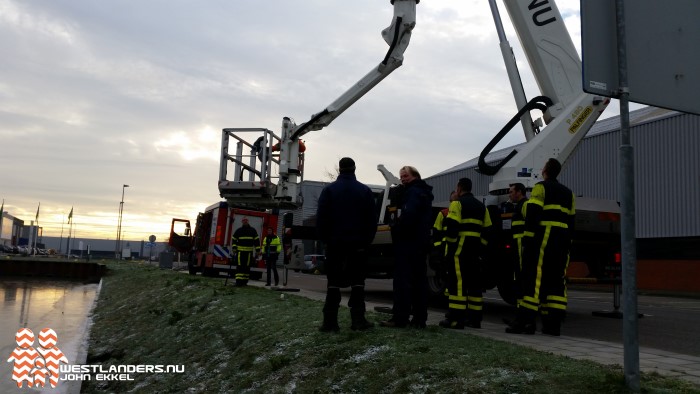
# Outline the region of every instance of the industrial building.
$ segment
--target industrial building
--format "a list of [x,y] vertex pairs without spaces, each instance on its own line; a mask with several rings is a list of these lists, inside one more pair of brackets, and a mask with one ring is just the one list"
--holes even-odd
[[[698,293],[700,284],[696,279],[700,274],[700,165],[700,116],[651,107],[630,112],[630,131],[635,160],[635,207],[638,279],[639,289]],[[619,171],[620,117],[611,117],[597,122],[566,163],[559,180],[570,188],[577,196],[618,201]],[[478,157],[423,179],[434,188],[435,204],[445,204],[460,177],[469,177],[473,182],[473,193],[478,196],[487,195],[491,177],[476,172]],[[325,183],[304,180],[302,187],[304,206],[294,212],[294,225],[313,225],[317,199]],[[486,156],[486,163],[495,164],[519,145],[492,152]],[[314,244],[304,240],[305,253],[321,253]],[[383,189],[375,185],[374,190]]]
[[[700,116],[651,107],[646,107],[630,113],[630,131],[635,160],[635,200],[636,234],[639,259],[700,259],[700,200],[697,196],[700,186]],[[612,117],[597,122],[565,164],[559,180],[570,188],[577,196],[618,201],[619,171],[620,117]],[[477,173],[478,157],[424,179],[432,186],[436,201],[446,200],[460,177],[467,177],[472,180],[474,195],[486,195],[492,177]],[[485,160],[490,164],[497,162],[519,146],[494,151]]]

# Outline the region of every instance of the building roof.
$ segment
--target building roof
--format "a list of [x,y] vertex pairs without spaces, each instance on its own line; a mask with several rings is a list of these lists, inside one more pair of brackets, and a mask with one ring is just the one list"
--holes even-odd
[[[630,126],[633,126],[675,116],[681,115],[683,113],[666,109],[654,107],[645,107],[629,113],[630,122]],[[598,135],[616,131],[620,129],[620,116],[615,116],[606,119],[598,120],[584,138],[587,138]],[[525,142],[519,144],[497,150],[488,154],[485,159],[486,162],[496,162],[504,158],[514,149],[523,146]],[[430,176],[429,178],[471,168],[477,167],[479,158],[477,157],[457,165]]]

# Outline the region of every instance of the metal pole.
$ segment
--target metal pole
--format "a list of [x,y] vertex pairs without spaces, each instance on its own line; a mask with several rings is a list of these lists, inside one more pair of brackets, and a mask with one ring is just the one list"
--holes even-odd
[[122,190],[122,195],[120,203],[118,219],[118,227],[115,250],[115,258],[121,258],[121,242],[122,224],[123,210],[124,202],[125,188],[130,186],[125,184],[124,183]]
[[624,369],[625,381],[628,388],[635,392],[640,392],[640,371],[639,358],[636,263],[634,172],[634,156],[631,142],[629,118],[629,90],[627,76],[626,27],[625,23],[624,0],[616,0],[618,58],[620,115],[620,175],[621,231],[623,300],[623,333],[624,355]]

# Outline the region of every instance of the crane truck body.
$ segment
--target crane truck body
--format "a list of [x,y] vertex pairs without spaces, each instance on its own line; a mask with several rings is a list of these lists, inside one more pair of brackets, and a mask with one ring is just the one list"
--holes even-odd
[[[554,0],[503,0],[542,95],[526,100],[513,52],[507,41],[495,1],[489,0],[499,38],[502,53],[518,110],[516,114],[485,148],[480,155],[478,169],[482,174],[493,177],[484,200],[495,220],[498,231],[494,248],[485,262],[486,289],[496,287],[506,301],[513,302],[514,259],[509,254],[509,213],[499,211],[509,185],[522,182],[529,190],[542,179],[540,170],[548,158],[553,157],[564,163],[607,106],[610,100],[584,93],[581,86],[581,61]],[[280,136],[265,128],[223,129],[219,189],[221,194],[230,204],[239,206],[296,208],[303,204],[299,187],[303,177],[304,155],[298,148],[299,138],[309,132],[323,128],[400,65],[414,26],[417,0],[393,0],[394,14],[391,25],[381,33],[390,47],[383,61],[363,78],[324,110],[312,116],[308,122],[296,126],[288,117],[283,118]],[[599,277],[607,275],[619,249],[619,208],[615,202],[578,199],[577,204],[577,222],[572,259],[581,259],[588,267],[588,275]],[[391,216],[398,213],[392,203],[392,194],[399,186],[398,179],[381,166],[381,171],[387,181],[384,194],[378,197],[378,230],[370,257],[369,274],[379,273],[390,278],[393,264],[390,229]],[[522,125],[526,142],[497,163],[489,162],[489,154],[499,141],[518,123]],[[442,292],[443,280],[435,262],[427,261],[432,290],[438,295]],[[248,133],[262,134],[265,149],[258,149],[244,136]],[[292,237],[311,237],[314,231],[292,227]],[[229,163],[234,163],[234,176],[230,181],[227,176]],[[229,152],[229,141],[232,137],[237,145],[234,153]],[[280,146],[279,154],[272,154],[272,145]],[[435,214],[445,206],[435,206]]]

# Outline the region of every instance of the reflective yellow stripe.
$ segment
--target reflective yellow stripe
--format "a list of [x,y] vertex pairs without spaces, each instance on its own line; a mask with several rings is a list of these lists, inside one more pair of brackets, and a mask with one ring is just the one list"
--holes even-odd
[[468,231],[462,231],[458,233],[459,236],[464,237],[468,236],[473,237],[481,237],[481,233],[480,232]]
[[529,204],[534,204],[538,205],[542,207],[544,204],[544,202],[538,199],[532,198],[531,198],[526,202]]
[[457,304],[449,303],[448,306],[449,309],[466,310],[466,306],[462,304]]
[[480,226],[483,226],[483,220],[476,219],[472,218],[464,218],[466,219],[462,219],[458,222],[461,224],[476,224]]
[[449,301],[464,302],[466,302],[468,298],[464,296],[452,295],[449,296]]
[[549,295],[547,298],[548,301],[556,301],[564,303],[566,303],[568,302],[566,297],[557,296],[555,295]]
[[[463,290],[463,280],[462,276],[460,263],[459,258],[462,248],[464,242],[464,238],[460,238],[459,245],[454,257],[455,272],[456,276],[457,284],[457,296],[464,297]],[[466,297],[465,300],[466,302]]]
[[558,204],[547,204],[549,205],[544,205],[543,208],[545,210],[553,210],[560,211],[569,215],[571,215],[573,210],[562,206]]
[[568,224],[566,223],[554,221],[541,221],[539,224],[542,226],[551,226],[555,227],[568,228]]

